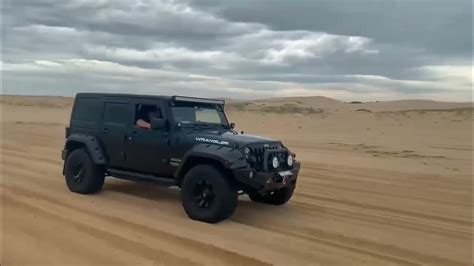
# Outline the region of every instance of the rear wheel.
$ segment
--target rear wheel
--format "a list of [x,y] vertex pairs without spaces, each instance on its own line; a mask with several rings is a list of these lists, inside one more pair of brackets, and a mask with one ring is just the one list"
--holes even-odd
[[181,196],[184,209],[187,214],[191,219],[211,223],[216,223],[230,217],[234,212],[236,208],[238,199],[238,195],[234,185],[231,180],[227,177],[218,169],[211,165],[198,165],[191,169],[185,176],[182,185]]
[[101,167],[95,164],[90,157],[87,151],[83,149],[79,149],[72,151],[70,155],[66,159],[65,171],[65,175],[66,183],[70,191],[82,194],[90,194],[95,193],[101,190],[104,182],[105,177],[104,172]]
[[251,193],[250,192],[249,197],[252,201],[257,202],[275,205],[282,205],[288,202],[291,198],[293,194],[294,190],[294,185],[292,185],[270,192],[266,195],[262,195],[258,193]]

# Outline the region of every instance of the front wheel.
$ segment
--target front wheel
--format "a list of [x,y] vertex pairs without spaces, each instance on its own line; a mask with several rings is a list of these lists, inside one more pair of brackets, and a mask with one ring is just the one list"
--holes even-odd
[[237,191],[231,180],[215,167],[210,165],[199,165],[191,169],[185,176],[182,185],[181,195],[183,207],[188,216],[192,219],[209,223],[216,223],[230,217],[234,212],[237,206],[238,196]]
[[266,195],[262,195],[258,193],[250,193],[249,196],[250,199],[255,202],[270,204],[275,205],[282,205],[288,202],[291,198],[293,194],[294,190],[294,185],[292,185],[270,192]]

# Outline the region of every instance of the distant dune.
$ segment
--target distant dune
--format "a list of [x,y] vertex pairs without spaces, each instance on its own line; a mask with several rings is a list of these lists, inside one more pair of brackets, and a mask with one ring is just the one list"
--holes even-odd
[[308,97],[298,97],[276,98],[271,98],[262,100],[256,102],[282,103],[280,104],[289,103],[293,103],[310,107],[319,108],[333,108],[338,107],[344,105],[344,103],[340,101],[328,97],[320,96],[310,96]]
[[435,110],[464,109],[473,109],[473,102],[442,102],[426,100],[408,100],[388,101],[370,102],[366,103],[358,102],[350,102],[346,103],[331,98],[320,96],[315,96],[311,97],[301,97],[275,98],[252,101],[247,101],[231,102],[229,108],[241,111],[257,111],[286,110],[289,114],[293,109],[306,110],[310,113],[312,109],[317,112],[322,110],[325,111],[349,111],[364,110],[372,112],[390,112],[403,111],[424,110],[428,111]]
[[0,95],[0,103],[10,105],[24,106],[35,107],[46,107],[65,108],[73,105],[73,97],[47,96],[26,96],[4,95]]
[[[442,102],[426,100],[405,100],[362,103],[357,102],[347,103],[323,96],[311,96],[309,97],[299,97],[273,98],[257,100],[228,100],[227,109],[233,111],[260,111],[274,113],[320,113],[324,111],[349,111],[364,110],[372,112],[389,112],[419,110],[438,110],[461,109],[473,109],[473,102]],[[24,96],[0,95],[0,103],[10,105],[15,105],[35,107],[43,107],[66,108],[71,106],[73,102],[73,98],[69,97],[49,96]]]

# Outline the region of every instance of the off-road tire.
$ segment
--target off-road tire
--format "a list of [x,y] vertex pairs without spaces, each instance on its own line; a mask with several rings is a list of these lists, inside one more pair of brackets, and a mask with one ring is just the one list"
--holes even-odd
[[289,185],[289,186],[282,188],[265,195],[263,195],[256,193],[250,193],[249,196],[250,199],[255,202],[270,204],[275,205],[282,205],[288,202],[291,198],[293,194],[294,190],[294,185]]
[[85,194],[92,194],[97,192],[101,190],[104,183],[105,175],[102,167],[95,164],[86,150],[82,149],[76,149],[69,154],[66,160],[65,169],[65,178],[67,186],[69,190],[76,193]]
[[[216,223],[231,217],[237,206],[238,198],[238,194],[234,184],[231,179],[224,174],[217,168],[211,165],[197,165],[187,172],[182,183],[181,195],[183,207],[186,213],[191,219],[209,223]],[[205,195],[213,194],[212,200],[209,200],[208,205],[200,206],[204,198],[200,190],[203,186],[205,191],[210,191]]]

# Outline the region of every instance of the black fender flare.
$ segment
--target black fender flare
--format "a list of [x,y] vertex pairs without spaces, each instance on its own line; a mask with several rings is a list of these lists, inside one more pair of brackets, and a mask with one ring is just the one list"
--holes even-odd
[[91,158],[95,164],[102,165],[106,163],[106,160],[103,151],[97,138],[94,136],[83,134],[72,134],[67,138],[65,143],[63,155],[64,161],[72,150],[73,150],[78,146],[83,146],[87,150],[91,157]]
[[193,158],[203,158],[217,162],[225,169],[232,169],[246,167],[247,163],[242,151],[232,147],[222,146],[214,144],[197,144],[192,148],[185,153],[175,173],[175,178],[183,177],[183,172],[187,171],[187,165],[192,162]]

